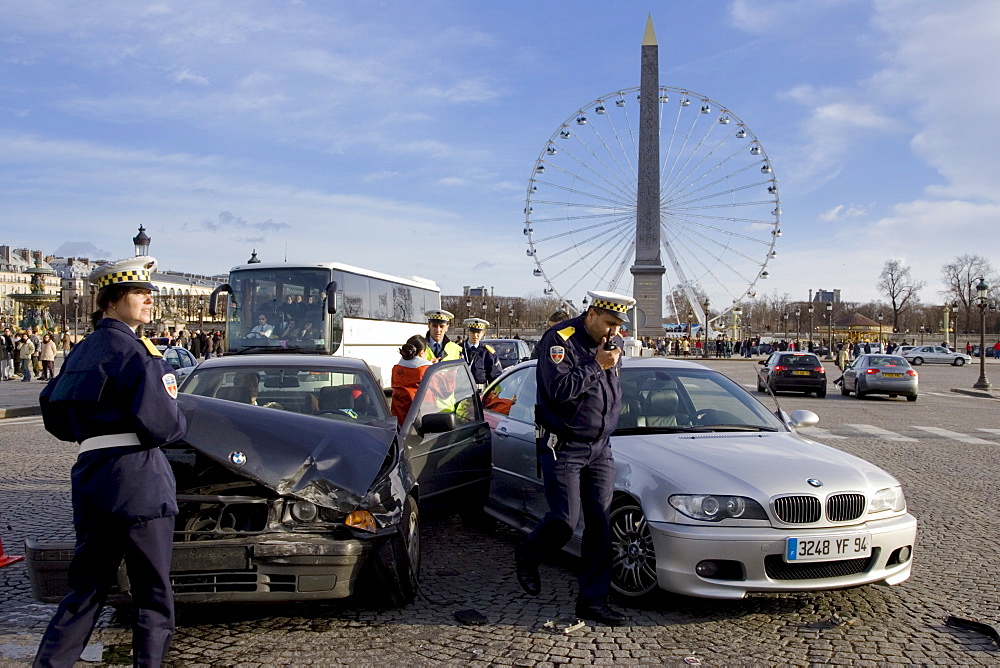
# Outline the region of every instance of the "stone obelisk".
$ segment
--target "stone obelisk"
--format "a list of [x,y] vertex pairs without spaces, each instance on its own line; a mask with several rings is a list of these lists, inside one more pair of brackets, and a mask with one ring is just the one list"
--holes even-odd
[[641,65],[638,176],[635,261],[630,270],[633,277],[633,296],[636,300],[635,333],[639,336],[662,337],[663,303],[662,278],[666,270],[661,261],[660,244],[660,157],[658,57],[658,47],[651,16],[647,22],[641,49]]

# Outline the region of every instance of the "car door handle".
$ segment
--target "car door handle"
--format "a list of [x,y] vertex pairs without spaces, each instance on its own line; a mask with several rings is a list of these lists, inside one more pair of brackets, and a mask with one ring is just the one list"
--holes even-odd
[[500,427],[495,430],[496,435],[500,438],[505,438],[510,437],[506,427]]

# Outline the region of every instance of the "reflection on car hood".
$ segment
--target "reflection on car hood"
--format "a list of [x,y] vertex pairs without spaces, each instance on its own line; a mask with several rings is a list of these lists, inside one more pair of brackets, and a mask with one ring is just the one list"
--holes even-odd
[[[775,494],[818,493],[849,490],[860,491],[898,484],[892,477],[871,463],[829,447],[808,441],[789,432],[728,433],[615,436],[611,439],[615,460],[627,461],[633,466],[643,466],[672,481],[680,489],[695,493],[737,494],[765,500]],[[819,479],[824,485],[819,491],[807,483],[807,479]]]
[[364,426],[195,395],[181,394],[177,399],[189,425],[183,442],[226,468],[282,494],[290,494],[322,506],[348,512],[357,507],[374,482],[393,443],[394,434],[386,428]]

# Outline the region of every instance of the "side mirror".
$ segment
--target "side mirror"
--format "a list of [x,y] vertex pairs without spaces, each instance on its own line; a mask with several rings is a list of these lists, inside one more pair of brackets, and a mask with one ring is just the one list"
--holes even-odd
[[452,431],[456,428],[455,413],[433,413],[422,416],[418,430],[421,436],[432,433],[443,433]]
[[789,420],[789,426],[794,428],[811,427],[819,423],[819,416],[811,411],[805,410],[796,410],[793,411]]
[[327,312],[330,314],[336,314],[337,311],[336,302],[337,285],[336,281],[331,281],[327,286],[325,291],[326,293],[326,302]]
[[761,360],[757,363],[760,365],[765,365],[767,360],[765,359],[766,360]]
[[209,298],[208,311],[210,316],[214,318],[217,314],[218,310],[217,306],[218,296],[221,292],[231,293],[233,288],[227,283],[215,287]]

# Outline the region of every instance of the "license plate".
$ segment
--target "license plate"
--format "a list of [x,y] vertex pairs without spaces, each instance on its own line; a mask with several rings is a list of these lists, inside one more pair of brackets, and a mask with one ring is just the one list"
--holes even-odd
[[871,556],[871,543],[870,534],[864,533],[827,537],[793,538],[786,539],[785,562],[791,562],[821,560],[825,561],[866,557]]
[[804,371],[796,370],[791,373],[794,375],[802,375],[806,376],[810,375],[810,371]]
[[883,377],[890,378],[902,378],[904,374],[896,373],[882,373]]

